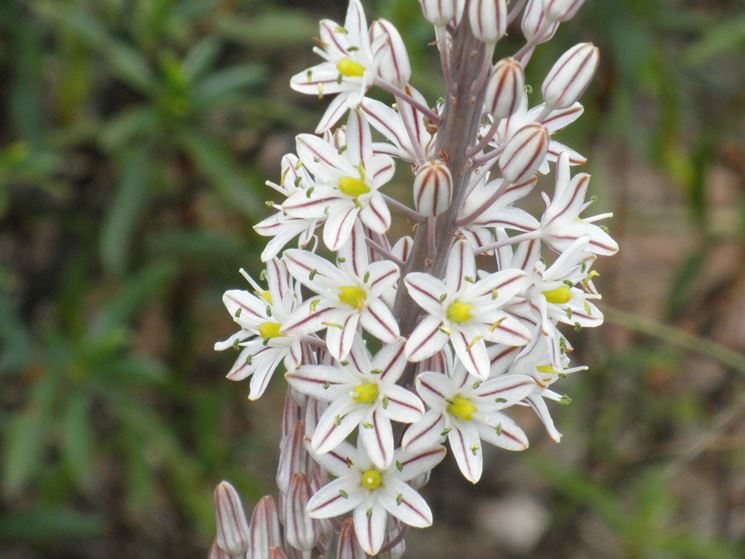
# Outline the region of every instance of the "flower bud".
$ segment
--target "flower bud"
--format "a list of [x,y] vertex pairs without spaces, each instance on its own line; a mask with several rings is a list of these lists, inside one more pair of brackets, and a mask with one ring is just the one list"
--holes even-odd
[[280,547],[282,543],[281,538],[279,521],[275,504],[271,496],[264,496],[258,502],[253,511],[249,525],[249,544],[247,554],[252,559],[270,559],[271,548]]
[[287,554],[279,547],[274,547],[269,550],[269,559],[289,559]]
[[237,555],[233,555],[223,550],[215,543],[211,547],[208,555],[208,559],[233,559],[236,557],[240,557],[244,554]]
[[493,44],[503,37],[506,31],[507,17],[507,9],[505,0],[471,0],[469,7],[469,16],[472,33],[481,41],[488,44]]
[[544,81],[542,88],[543,97],[547,107],[551,109],[562,109],[571,106],[584,92],[588,86],[597,68],[599,59],[599,50],[591,43],[580,43],[564,53],[554,65]]
[[551,21],[560,22],[564,22],[573,18],[585,2],[585,0],[543,0],[544,11],[546,15]]
[[448,210],[452,200],[452,176],[446,164],[439,160],[426,162],[418,171],[415,178],[413,189],[415,206],[418,212],[426,216],[437,216]]
[[216,488],[214,494],[216,513],[216,546],[231,555],[241,555],[246,553],[249,543],[249,530],[244,510],[238,493],[230,483],[223,481]]
[[553,37],[559,26],[559,23],[549,20],[544,11],[543,6],[543,0],[529,0],[524,12],[521,24],[521,27],[524,37],[529,40],[538,38],[537,44],[545,43]]
[[310,458],[304,445],[305,427],[303,421],[297,421],[294,427],[290,432],[288,436],[283,439],[280,448],[280,455],[276,478],[277,485],[282,494],[286,494],[289,490],[292,478],[294,474],[299,473],[308,474]]
[[311,495],[311,490],[305,474],[294,474],[287,497],[285,527],[286,540],[293,548],[303,551],[313,549],[318,540],[319,534],[317,522],[306,513],[306,507]]
[[522,66],[513,58],[506,58],[499,61],[492,70],[486,88],[484,102],[486,112],[493,116],[496,121],[513,114],[519,106],[525,86],[525,78]]
[[402,39],[398,31],[388,20],[381,19],[374,22],[371,27],[371,41],[374,58],[377,64],[379,77],[401,88],[409,82],[411,75],[411,68],[408,55]]
[[451,19],[460,13],[463,7],[463,0],[420,0],[420,3],[424,17],[435,26],[442,27],[446,26]]
[[547,152],[549,141],[549,134],[545,127],[537,123],[533,123],[526,126],[517,131],[507,144],[499,159],[499,166],[504,180],[508,183],[520,183],[533,176],[544,161]]
[[336,555],[337,559],[367,559],[367,554],[363,551],[358,542],[355,533],[353,523],[351,519],[345,519],[340,530]]

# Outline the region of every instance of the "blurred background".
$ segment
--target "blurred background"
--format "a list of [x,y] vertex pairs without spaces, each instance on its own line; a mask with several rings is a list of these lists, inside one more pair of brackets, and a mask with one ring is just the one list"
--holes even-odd
[[[249,506],[273,487],[283,386],[280,379],[257,404],[246,401],[247,386],[224,380],[234,355],[214,353],[211,346],[234,328],[220,301],[224,289],[244,285],[237,268],[257,271],[262,244],[250,226],[267,215],[265,179],[278,179],[280,155],[292,149],[294,134],[313,129],[326,103],[290,92],[288,76],[316,61],[310,50],[320,17],[344,18],[342,0],[2,0],[0,8],[0,558],[204,558],[214,532],[211,491],[222,478],[233,481]],[[609,226],[623,251],[599,265],[607,326],[575,334],[577,362],[591,364],[590,372],[563,384],[574,404],[554,410],[565,441],[553,445],[531,415],[519,416],[533,443],[525,453],[490,452],[483,482],[472,488],[448,459],[424,491],[435,512],[435,528],[410,534],[408,558],[745,558],[745,136],[745,4],[740,0],[589,0],[581,15],[536,52],[528,77],[536,92],[550,64],[573,43],[590,40],[602,47],[601,71],[583,100],[587,113],[560,138],[588,156],[599,208],[616,212]],[[413,82],[433,102],[441,92],[431,34],[414,0],[364,0],[369,17],[389,17],[403,33],[415,70]],[[519,48],[518,32],[497,50],[503,57]],[[409,178],[402,172],[393,188],[405,194]]]

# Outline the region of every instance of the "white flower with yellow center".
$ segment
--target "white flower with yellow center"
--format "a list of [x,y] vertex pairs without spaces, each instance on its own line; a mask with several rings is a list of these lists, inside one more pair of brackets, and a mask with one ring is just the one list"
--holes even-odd
[[387,468],[393,459],[394,440],[391,422],[412,423],[419,421],[424,413],[424,406],[416,395],[396,384],[407,365],[402,342],[386,345],[372,359],[363,342],[357,341],[346,359],[337,366],[325,365],[305,365],[285,376],[292,387],[309,396],[331,402],[319,420],[311,441],[311,447],[315,452],[325,453],[334,449],[352,432],[359,426],[359,439],[373,463],[379,468]]
[[284,252],[284,260],[290,273],[301,283],[316,294],[303,303],[283,324],[282,332],[288,335],[302,335],[326,329],[326,346],[330,355],[339,362],[346,358],[358,333],[358,325],[383,342],[392,343],[399,339],[399,327],[387,304],[382,300],[383,294],[394,288],[399,276],[399,268],[392,261],[380,261],[366,264],[367,250],[355,250],[355,257],[344,258],[338,267],[311,252],[295,249]]
[[530,332],[519,321],[502,310],[526,285],[526,273],[518,269],[506,269],[486,276],[478,281],[475,260],[472,250],[464,240],[455,243],[450,252],[445,282],[426,273],[411,273],[406,276],[405,283],[411,297],[427,314],[419,323],[407,341],[406,352],[409,361],[418,362],[431,356],[442,349],[449,340],[452,344],[456,354],[468,372],[484,380],[489,376],[489,358],[487,352],[486,341],[519,346],[530,342]]
[[239,355],[227,376],[229,380],[239,381],[251,376],[249,399],[254,400],[259,398],[264,392],[277,366],[283,361],[287,371],[292,371],[301,364],[301,343],[299,334],[281,332],[283,325],[300,300],[300,295],[283,261],[275,259],[267,262],[267,275],[268,289],[264,290],[247,274],[243,272],[246,278],[254,289],[253,293],[246,290],[231,290],[224,292],[223,301],[229,313],[241,329],[224,341],[215,343],[215,349],[219,351],[231,348],[242,349]]
[[320,38],[314,52],[326,61],[293,75],[290,82],[291,88],[301,93],[322,97],[327,94],[336,94],[316,128],[316,132],[320,133],[331,128],[344,114],[348,109],[358,106],[367,91],[374,82],[378,72],[377,63],[373,54],[366,18],[360,0],[350,0],[343,27],[332,20],[321,20],[320,25]]
[[289,216],[325,221],[323,233],[324,244],[331,250],[337,250],[346,243],[355,223],[362,223],[375,233],[384,234],[390,226],[391,216],[383,196],[378,190],[392,178],[395,168],[393,160],[386,155],[373,155],[370,129],[364,114],[354,110],[349,117],[346,129],[346,147],[342,150],[315,135],[302,134],[297,137],[297,150],[300,160],[313,176],[314,185],[289,197],[282,207]]
[[308,514],[314,518],[333,518],[352,511],[356,536],[361,547],[368,555],[376,555],[382,547],[386,533],[386,522],[388,513],[411,527],[423,528],[432,525],[432,513],[426,502],[408,482],[431,471],[444,457],[447,451],[440,446],[416,452],[405,452],[400,449],[396,450],[392,464],[386,468],[379,468],[373,463],[358,438],[357,448],[343,441],[335,451],[313,456],[335,479],[316,492],[309,501],[307,507]]
[[534,391],[536,384],[530,376],[514,374],[500,376],[483,381],[467,373],[460,363],[454,365],[450,352],[445,351],[448,374],[437,372],[422,372],[416,378],[416,390],[429,408],[423,419],[407,429],[402,442],[404,449],[415,452],[439,443],[447,436],[451,450],[462,473],[472,483],[478,482],[481,476],[483,465],[481,441],[509,450],[518,451],[528,448],[527,437],[520,427],[510,418],[501,411],[522,401]]

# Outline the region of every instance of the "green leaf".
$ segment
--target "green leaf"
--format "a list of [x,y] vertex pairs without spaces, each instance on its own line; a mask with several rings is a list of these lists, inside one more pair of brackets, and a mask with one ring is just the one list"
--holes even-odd
[[205,136],[189,130],[183,130],[179,138],[185,151],[189,154],[198,170],[207,178],[210,184],[227,203],[231,207],[239,211],[248,217],[256,219],[264,213],[264,204],[256,191],[264,186],[257,180],[253,183],[238,170],[227,151],[218,144]]
[[208,36],[197,42],[191,50],[187,54],[182,63],[184,75],[189,82],[193,82],[204,75],[212,64],[214,63],[219,53],[220,45],[219,41],[216,37]]
[[745,45],[745,15],[737,18],[724,20],[708,27],[703,37],[689,48],[685,56],[687,63],[694,66],[706,63],[717,57],[732,51],[733,52]]
[[162,260],[151,263],[138,274],[127,279],[120,291],[106,303],[92,321],[89,327],[90,336],[97,339],[104,338],[116,330],[123,328],[125,324],[144,304],[164,290],[171,282],[176,269],[171,262]]
[[66,462],[79,487],[86,489],[90,488],[95,470],[93,456],[94,435],[92,427],[92,419],[89,415],[89,402],[87,396],[81,392],[74,392],[68,400],[62,421],[62,447]]
[[65,507],[51,507],[47,505],[43,505],[34,508],[16,512],[5,513],[0,519],[0,541],[19,541],[37,544],[54,542],[69,538],[88,538],[98,536],[104,532],[105,526],[101,517],[96,514],[84,513]]
[[61,375],[55,370],[48,369],[43,372],[41,378],[32,386],[30,398],[24,409],[14,419],[10,426],[5,443],[5,460],[3,478],[3,488],[6,494],[15,495],[24,489],[28,481],[44,464],[42,453],[48,439],[54,402]]
[[149,177],[150,173],[150,161],[147,148],[143,148],[130,153],[121,158],[119,165],[119,175],[120,179],[114,199],[104,220],[102,228],[100,249],[102,261],[108,272],[121,277],[127,266],[130,246],[133,234],[138,225],[146,207],[150,191]]
[[266,70],[262,65],[254,64],[246,64],[231,67],[214,73],[203,79],[194,90],[194,102],[199,106],[205,109],[214,109],[216,105],[224,104],[227,97],[237,94],[240,90],[255,87],[263,82],[266,75]]
[[99,139],[104,148],[110,152],[117,152],[135,143],[144,141],[152,137],[158,132],[159,120],[158,112],[149,106],[124,110],[111,120],[103,123],[99,133]]
[[226,37],[251,47],[275,50],[284,47],[304,45],[310,44],[314,36],[318,34],[318,22],[306,12],[283,9],[264,12],[249,19],[237,17],[234,15],[217,17],[216,22],[217,29]]

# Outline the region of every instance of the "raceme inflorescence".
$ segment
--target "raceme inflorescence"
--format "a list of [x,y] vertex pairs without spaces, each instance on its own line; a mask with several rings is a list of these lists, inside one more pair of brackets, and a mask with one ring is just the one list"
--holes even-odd
[[[324,61],[291,77],[292,90],[330,101],[314,133],[298,134],[295,152],[283,156],[279,181],[268,183],[282,199],[268,204],[275,212],[254,228],[269,240],[261,257],[266,267],[257,281],[242,271],[249,287],[225,292],[224,303],[239,329],[215,349],[235,349],[239,355],[227,377],[235,382],[250,378],[249,400],[260,398],[276,374],[284,374],[287,384],[277,477],[278,501],[264,496],[247,521],[236,491],[225,481],[216,489],[217,535],[211,557],[356,559],[367,556],[402,557],[408,527],[430,527],[433,513],[419,491],[449,449],[465,479],[476,484],[482,475],[484,443],[516,452],[528,448],[528,438],[509,411],[516,405],[532,409],[555,441],[562,438],[550,415],[551,404],[570,402],[554,385],[569,374],[587,369],[570,363],[569,331],[602,324],[592,266],[597,256],[617,253],[618,246],[598,222],[611,214],[586,217],[589,174],[573,171],[587,159],[553,137],[584,113],[579,101],[598,65],[598,49],[588,42],[573,46],[556,61],[540,87],[541,103],[531,106],[524,70],[536,48],[550,39],[580,8],[584,0],[420,0],[424,16],[432,24],[446,89],[434,104],[410,84],[411,68],[402,37],[390,21],[376,20],[369,27],[360,0],[351,0],[343,24],[323,19],[314,50]],[[497,46],[508,30],[526,37],[522,48],[496,61]],[[526,199],[536,190],[546,206],[537,216],[526,211]],[[391,182],[398,171],[397,182],[411,187],[397,200]],[[374,89],[387,103],[367,96]]]

